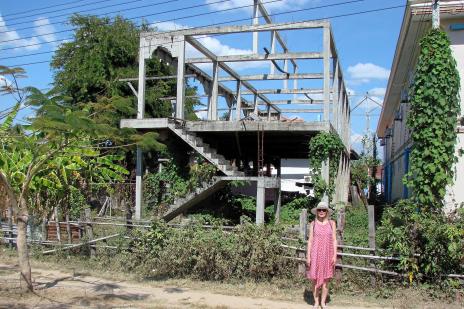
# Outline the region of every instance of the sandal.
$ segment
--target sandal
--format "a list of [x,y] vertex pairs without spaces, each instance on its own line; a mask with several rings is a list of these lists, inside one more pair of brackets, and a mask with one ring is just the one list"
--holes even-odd
[[328,308],[327,304],[323,305],[321,305],[321,308],[324,309],[328,309],[329,307]]
[[313,309],[319,309],[319,305],[315,305],[314,304]]

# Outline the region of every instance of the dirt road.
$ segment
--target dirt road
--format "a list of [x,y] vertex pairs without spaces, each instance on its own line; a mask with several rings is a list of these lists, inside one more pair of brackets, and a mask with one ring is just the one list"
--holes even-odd
[[[207,291],[175,286],[152,286],[148,283],[108,280],[83,274],[38,268],[34,267],[33,272],[36,289],[35,294],[21,294],[19,288],[19,278],[16,265],[0,264],[0,308],[133,308],[244,308],[284,308],[289,309],[310,308],[311,306],[302,299],[292,302],[250,297],[225,295]],[[347,309],[362,308],[383,308],[381,307],[362,307],[358,305],[348,305],[338,306],[334,304],[331,309],[343,308]]]

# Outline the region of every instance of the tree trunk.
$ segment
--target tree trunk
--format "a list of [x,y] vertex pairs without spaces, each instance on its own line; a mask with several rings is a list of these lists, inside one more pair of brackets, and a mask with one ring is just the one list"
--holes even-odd
[[31,274],[31,268],[29,258],[29,249],[27,245],[27,226],[29,218],[26,202],[23,200],[19,203],[21,204],[20,211],[17,217],[17,245],[18,259],[21,275],[21,279],[25,281],[27,290],[31,291],[33,290]]

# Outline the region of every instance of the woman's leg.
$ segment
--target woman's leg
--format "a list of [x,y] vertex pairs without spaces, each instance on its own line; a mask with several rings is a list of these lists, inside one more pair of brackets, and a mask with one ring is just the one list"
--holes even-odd
[[320,305],[319,292],[319,288],[316,288],[316,281],[313,281],[313,293],[314,303],[315,301],[314,306],[318,306]]
[[324,306],[326,305],[326,301],[328,294],[329,291],[328,286],[328,280],[325,280],[322,286],[321,305]]

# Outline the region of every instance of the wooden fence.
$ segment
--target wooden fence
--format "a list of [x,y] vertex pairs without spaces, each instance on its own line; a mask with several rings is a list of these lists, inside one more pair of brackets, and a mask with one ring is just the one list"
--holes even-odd
[[[55,249],[42,250],[43,255],[59,251],[77,248],[87,245],[91,248],[90,255],[95,255],[97,248],[117,249],[117,246],[108,245],[106,242],[110,239],[120,236],[120,232],[109,235],[94,237],[94,229],[98,227],[106,228],[117,227],[147,229],[152,226],[152,222],[147,220],[128,220],[124,218],[114,218],[100,217],[92,218],[88,210],[81,221],[47,222],[42,224],[41,233],[33,232],[41,229],[38,227],[28,227],[28,243],[56,247]],[[372,273],[401,277],[405,275],[391,270],[382,269],[373,262],[378,261],[396,263],[401,259],[397,256],[382,256],[383,251],[374,247],[363,247],[346,244],[340,244],[338,248],[336,268],[341,269],[350,269]],[[302,212],[300,219],[300,226],[288,228],[286,235],[282,237],[281,247],[289,250],[292,254],[283,257],[300,263],[299,271],[304,273],[306,260],[306,248],[297,245],[306,243],[308,232],[308,226],[306,218],[306,212]],[[11,220],[7,222],[2,222],[0,235],[3,242],[11,245],[15,244],[17,232],[15,223]],[[370,262],[368,267],[343,263],[343,258],[354,258]],[[226,232],[232,232],[238,228],[237,226],[221,226],[220,228]],[[167,224],[173,228],[184,228],[186,224]],[[456,274],[451,274],[447,277],[464,279],[464,275]],[[202,225],[201,227],[207,229],[219,227],[210,225]],[[366,253],[344,252],[346,250],[357,252],[361,251]],[[38,235],[41,237],[33,237]]]

